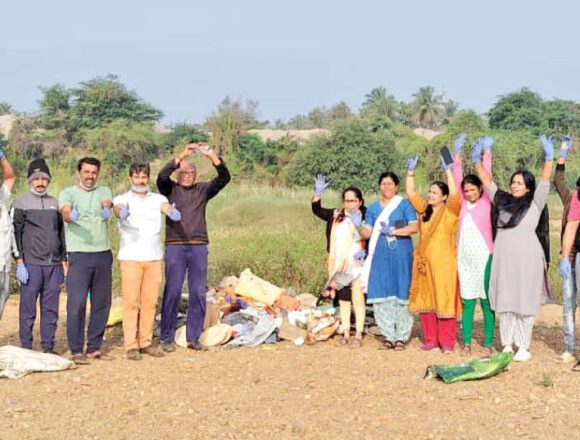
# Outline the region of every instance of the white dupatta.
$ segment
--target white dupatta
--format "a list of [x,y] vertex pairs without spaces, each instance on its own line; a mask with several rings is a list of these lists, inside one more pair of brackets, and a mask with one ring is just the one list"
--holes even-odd
[[381,234],[381,228],[380,223],[383,222],[389,224],[389,218],[392,213],[399,205],[403,200],[403,196],[395,195],[383,209],[379,216],[375,221],[372,233],[369,242],[368,254],[363,266],[362,272],[360,278],[363,291],[367,292],[368,285],[374,252],[379,238]]

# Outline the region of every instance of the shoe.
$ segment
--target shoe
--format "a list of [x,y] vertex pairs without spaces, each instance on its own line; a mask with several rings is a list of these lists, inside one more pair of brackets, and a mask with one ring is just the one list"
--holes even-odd
[[53,350],[55,349],[51,349],[47,350],[43,350],[43,353],[48,354],[59,355],[58,353]]
[[576,359],[574,355],[572,353],[568,352],[564,352],[559,356],[557,357],[556,362],[562,363],[565,364],[574,362]]
[[504,353],[513,353],[513,350],[512,345],[508,345],[504,346],[504,347],[502,351]]
[[444,354],[452,354],[454,352],[454,348],[452,347],[442,346],[441,348],[441,352]]
[[175,344],[172,342],[161,342],[161,344],[160,345],[162,350],[167,353],[174,352],[176,349]]
[[420,350],[426,352],[431,351],[439,347],[436,344],[426,343],[419,347]]
[[471,345],[467,344],[465,345],[464,345],[461,351],[461,355],[466,357],[471,355],[472,351],[471,349]]
[[406,344],[405,342],[401,340],[396,340],[394,346],[394,351],[404,351],[406,348]]
[[84,353],[76,353],[72,355],[72,361],[77,365],[90,365],[91,363],[90,361]]
[[126,356],[128,360],[135,360],[135,361],[143,359],[142,358],[142,356],[139,350],[137,349],[131,349],[127,351]]
[[515,362],[526,362],[530,360],[532,356],[530,352],[524,349],[520,348],[516,353],[513,359]]
[[140,353],[147,354],[152,357],[157,357],[155,358],[163,357],[164,353],[162,349],[155,345],[150,345],[150,346],[143,348],[140,349]]
[[350,340],[348,346],[350,349],[354,349],[361,348],[363,344],[362,342],[362,338],[360,337],[352,337],[354,338],[350,338]]
[[197,338],[196,340],[192,341],[187,344],[187,348],[197,351],[204,351],[208,349],[202,345]]
[[107,353],[101,352],[102,351],[98,350],[88,353],[86,353],[86,357],[91,360],[96,359],[106,361],[110,361],[115,360],[113,356]]

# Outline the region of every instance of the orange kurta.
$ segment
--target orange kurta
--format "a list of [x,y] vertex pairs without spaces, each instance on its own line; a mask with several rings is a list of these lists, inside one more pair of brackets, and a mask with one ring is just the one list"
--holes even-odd
[[438,318],[453,318],[457,316],[459,305],[457,287],[457,250],[455,237],[459,218],[460,206],[460,195],[452,195],[448,197],[447,203],[434,214],[428,222],[423,222],[422,217],[428,205],[419,195],[415,194],[409,200],[419,216],[419,222],[420,242],[414,253],[412,278],[409,301],[409,310],[413,313],[436,313]]

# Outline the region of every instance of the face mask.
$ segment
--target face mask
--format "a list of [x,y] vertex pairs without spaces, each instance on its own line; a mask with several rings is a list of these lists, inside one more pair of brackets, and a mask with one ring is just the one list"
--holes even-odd
[[92,191],[97,188],[97,181],[95,181],[95,185],[91,188],[85,187],[81,181],[80,177],[78,173],[77,171],[77,173],[78,183],[79,187],[86,191]]
[[149,191],[149,187],[147,186],[140,186],[132,185],[131,188],[132,191],[136,193],[146,193]]
[[34,194],[38,196],[42,196],[46,194],[48,189],[49,188],[45,188],[45,190],[41,192],[34,190],[36,189],[31,188],[30,191]]

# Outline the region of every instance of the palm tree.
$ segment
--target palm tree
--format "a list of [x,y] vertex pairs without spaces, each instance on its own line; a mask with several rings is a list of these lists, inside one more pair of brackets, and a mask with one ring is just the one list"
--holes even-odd
[[368,115],[378,115],[386,117],[393,120],[397,119],[398,113],[398,104],[394,96],[388,94],[384,87],[380,86],[372,89],[369,93],[365,95],[366,100],[362,106],[362,113]]
[[422,128],[435,129],[443,113],[443,109],[440,96],[436,95],[434,87],[426,86],[421,88],[414,95],[413,108],[414,106],[414,123]]

